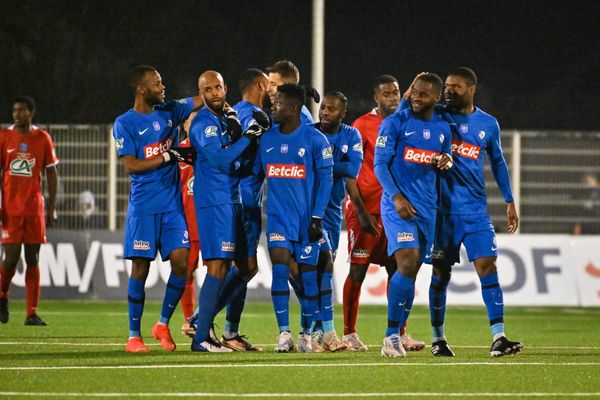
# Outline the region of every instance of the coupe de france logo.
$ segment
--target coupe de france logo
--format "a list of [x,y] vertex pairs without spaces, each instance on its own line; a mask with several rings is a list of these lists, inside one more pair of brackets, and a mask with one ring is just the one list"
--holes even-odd
[[430,130],[426,129],[424,129],[423,132],[423,137],[425,140],[429,140],[431,136]]
[[207,127],[204,132],[206,137],[212,137],[217,136],[217,127],[213,125]]
[[153,127],[155,131],[160,131],[160,123],[158,122],[153,122]]
[[461,133],[462,133],[466,134],[468,131],[468,124],[461,124],[459,129]]
[[327,159],[332,158],[332,152],[330,147],[327,147],[322,150],[322,155],[323,159]]
[[116,148],[117,150],[121,150],[123,148],[124,138],[120,138],[116,140]]
[[35,159],[28,160],[24,158],[15,158],[10,164],[10,175],[17,176],[23,176],[32,177],[32,172],[33,167],[35,164]]

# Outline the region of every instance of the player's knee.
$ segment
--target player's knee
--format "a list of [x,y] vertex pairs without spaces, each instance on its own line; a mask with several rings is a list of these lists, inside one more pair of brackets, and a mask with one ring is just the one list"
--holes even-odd
[[476,269],[479,276],[483,276],[492,274],[497,273],[496,261],[496,257],[486,257],[475,260],[474,264]]
[[451,278],[451,269],[450,267],[438,265],[439,264],[435,263],[434,262],[432,270],[432,274],[438,278],[442,284],[445,284],[449,282]]
[[332,256],[330,251],[322,251],[319,255],[318,265],[317,268],[319,271],[333,273],[333,261]]
[[132,266],[131,275],[133,278],[137,280],[141,280],[145,281],[147,278],[149,271],[149,264],[150,263],[145,260],[141,260],[141,262],[138,258],[138,260],[133,260],[132,262]]
[[350,267],[349,273],[350,279],[354,282],[358,283],[362,283],[365,279],[368,268],[368,264],[351,264]]

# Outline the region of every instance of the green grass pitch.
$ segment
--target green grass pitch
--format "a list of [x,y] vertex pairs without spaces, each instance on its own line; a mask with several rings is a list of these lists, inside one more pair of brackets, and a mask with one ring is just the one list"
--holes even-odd
[[[40,315],[49,323],[47,327],[24,327],[24,301],[10,302],[11,321],[0,326],[0,398],[218,398],[246,397],[257,398],[434,398],[600,398],[600,308],[567,308],[509,307],[506,311],[506,325],[508,337],[525,343],[525,350],[517,356],[494,358],[489,357],[490,333],[484,307],[448,307],[446,334],[456,354],[454,359],[433,358],[428,348],[418,353],[409,353],[406,359],[383,359],[379,353],[386,322],[386,309],[382,306],[361,306],[358,329],[369,349],[367,353],[275,354],[272,350],[278,335],[271,303],[247,303],[241,329],[252,342],[264,346],[264,353],[199,354],[190,352],[188,339],[180,335],[181,311],[177,310],[170,325],[178,347],[175,352],[164,351],[150,336],[151,327],[158,317],[160,309],[159,303],[147,303],[143,320],[143,333],[152,350],[150,354],[126,354],[124,350],[127,332],[127,303],[42,301]],[[430,342],[428,308],[416,306],[411,315],[409,330],[413,336]],[[298,307],[292,307],[291,320],[294,331],[298,330]],[[336,328],[342,334],[341,306],[337,306]],[[223,327],[223,315],[218,315],[217,324]]]

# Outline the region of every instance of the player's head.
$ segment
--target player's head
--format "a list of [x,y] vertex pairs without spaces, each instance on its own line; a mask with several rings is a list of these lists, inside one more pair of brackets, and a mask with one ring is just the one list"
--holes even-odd
[[398,80],[394,77],[390,75],[381,75],[375,79],[373,86],[374,98],[381,115],[385,117],[395,112],[399,106],[400,100],[400,93]]
[[295,119],[300,120],[300,115],[302,107],[306,99],[306,94],[304,88],[295,84],[284,84],[279,86],[278,86],[274,101],[272,105],[272,116],[275,122],[279,124],[283,124],[291,122]]
[[277,87],[284,84],[293,84],[298,85],[300,78],[299,70],[290,60],[281,60],[267,68],[268,76],[268,87],[267,92],[272,105],[274,101],[277,91]]
[[472,105],[476,91],[477,83],[477,78],[475,72],[471,69],[467,67],[458,67],[449,73],[446,79],[444,87],[444,99],[446,104],[451,108],[458,110]]
[[433,73],[428,73],[420,76],[413,85],[411,96],[411,109],[414,114],[419,115],[423,115],[431,111],[435,105],[440,100],[443,83],[440,77]]
[[326,93],[321,103],[319,110],[319,123],[322,129],[328,132],[332,132],[337,131],[344,117],[346,116],[348,99],[344,94],[338,91],[331,91]]
[[162,83],[161,77],[157,70],[153,67],[148,65],[139,65],[134,67],[129,76],[129,86],[133,89],[135,96],[143,98],[145,102],[151,105],[163,103],[165,99],[165,87]]
[[206,107],[218,113],[222,112],[224,110],[227,88],[221,75],[219,72],[209,70],[201,74],[198,80],[199,95],[202,96]]
[[17,96],[13,101],[12,114],[14,125],[18,128],[27,127],[31,125],[33,117],[35,113],[36,106],[35,102],[33,98],[29,96]]
[[239,90],[243,98],[245,96],[256,98],[259,103],[259,106],[263,107],[267,96],[268,78],[264,72],[255,68],[249,68],[242,72],[238,81]]

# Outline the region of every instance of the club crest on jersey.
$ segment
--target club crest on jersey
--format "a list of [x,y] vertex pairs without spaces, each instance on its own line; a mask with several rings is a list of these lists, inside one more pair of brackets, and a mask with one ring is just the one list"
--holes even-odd
[[431,136],[430,130],[426,129],[424,129],[423,132],[423,137],[425,140],[429,140]]
[[28,147],[27,143],[20,143],[18,149],[19,152],[26,152],[28,151]]
[[284,154],[287,154],[288,152],[288,144],[282,144],[280,148],[280,152]]
[[445,139],[444,134],[440,134],[439,137],[440,144],[441,143],[443,143]]
[[217,127],[213,125],[206,127],[204,132],[206,137],[213,137],[217,136]]
[[468,124],[460,124],[459,130],[461,131],[459,132],[466,134],[468,131]]
[[298,151],[298,155],[299,157],[303,157],[304,153],[305,155],[305,150],[304,148],[300,148]]
[[414,241],[414,238],[413,233],[407,232],[398,232],[397,237],[397,242],[409,242]]
[[172,122],[173,121],[169,119],[168,122],[168,126],[171,127],[173,126]]
[[357,152],[361,153],[363,152],[362,143],[357,143],[353,145],[352,150]]
[[223,241],[222,244],[222,251],[227,252],[234,252],[235,250],[236,244],[233,242],[227,242]]
[[153,122],[153,127],[155,131],[160,131],[160,123],[158,122]]
[[379,136],[377,139],[376,143],[376,147],[382,147],[382,148],[386,147],[387,137],[388,136]]
[[192,196],[194,192],[193,193],[194,180],[194,176],[193,176],[188,180],[187,185],[187,194],[191,196]]
[[2,230],[2,239],[6,239],[9,238],[9,232],[6,230]]
[[269,240],[270,242],[277,241],[284,241],[286,240],[285,236],[279,233],[271,233],[269,236]]
[[328,146],[322,150],[322,155],[323,159],[328,159],[333,157],[332,155],[332,151],[330,147]]
[[123,148],[124,138],[120,138],[116,140],[116,148],[117,150],[121,150]]
[[348,150],[348,145],[343,145],[341,148],[342,153],[346,154]]
[[480,131],[478,135],[481,140],[483,140],[486,134],[485,131]]
[[150,243],[146,241],[138,240],[134,240],[133,249],[136,250],[150,250]]
[[10,175],[17,176],[23,176],[32,177],[32,170],[35,163],[35,159],[28,160],[24,158],[19,157],[11,161],[9,169],[10,169]]

